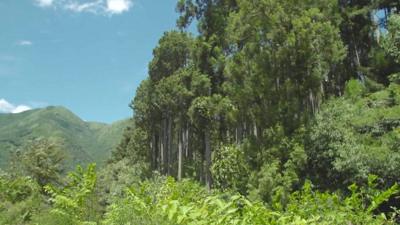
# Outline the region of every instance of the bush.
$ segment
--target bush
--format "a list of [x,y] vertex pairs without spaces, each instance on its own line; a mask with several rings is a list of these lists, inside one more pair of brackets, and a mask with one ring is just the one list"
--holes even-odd
[[214,181],[215,187],[224,190],[230,190],[237,191],[243,194],[247,193],[246,192],[246,184],[247,186],[250,171],[242,149],[234,145],[230,146],[223,146],[213,153],[213,162],[211,170]]
[[97,200],[94,191],[97,177],[95,170],[95,164],[90,164],[85,171],[81,166],[78,166],[75,172],[71,172],[68,176],[68,183],[64,187],[60,188],[49,185],[45,186],[45,191],[51,196],[50,201],[52,205],[51,209],[47,212],[40,214],[35,217],[35,221],[40,224],[56,225],[59,224],[70,225],[79,224],[87,224],[94,223],[99,220],[97,210]]
[[290,195],[286,209],[277,210],[266,207],[262,203],[252,202],[242,195],[216,192],[207,194],[199,185],[188,180],[176,183],[172,178],[159,178],[155,180],[146,182],[137,187],[133,187],[128,190],[126,198],[111,206],[106,216],[105,224],[169,224],[173,225],[180,224],[271,224],[351,224],[394,224],[394,222],[383,215],[373,216],[374,209],[398,191],[397,185],[385,191],[379,191],[376,187],[376,177],[370,177],[370,188],[358,188],[355,184],[350,187],[351,195],[344,197],[338,193],[333,193],[313,191],[311,182],[307,182],[301,190]]
[[33,214],[39,212],[44,204],[42,196],[40,194],[40,187],[35,181],[30,178],[26,177],[22,177],[12,178],[4,175],[0,177],[0,224],[8,225],[17,224],[27,224],[30,220]]

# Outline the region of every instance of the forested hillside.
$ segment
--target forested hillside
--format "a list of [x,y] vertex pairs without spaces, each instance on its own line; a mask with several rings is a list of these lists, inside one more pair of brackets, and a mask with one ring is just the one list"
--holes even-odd
[[43,138],[50,139],[54,142],[58,143],[62,149],[66,158],[66,164],[69,169],[74,169],[77,164],[86,165],[92,162],[103,164],[110,156],[111,151],[118,143],[122,135],[124,130],[128,125],[128,121],[124,120],[110,125],[106,124],[91,122],[85,122],[64,107],[56,107],[52,106],[45,108],[32,110],[18,114],[0,114],[0,168],[4,169],[8,166],[14,155],[18,152],[22,153],[26,147],[39,138]]
[[[16,175],[10,172],[0,176],[0,197],[5,203],[0,204],[0,223],[11,224],[16,221],[21,224],[288,224],[399,224],[400,217],[400,2],[389,0],[366,1],[310,0],[179,0],[176,8],[180,16],[175,30],[165,32],[154,49],[152,59],[148,67],[148,77],[142,81],[131,104],[134,116],[106,166],[97,171],[92,163],[85,169],[79,167],[67,177],[51,178],[57,171],[48,175],[27,169],[27,176]],[[194,35],[186,30],[197,24],[198,32]]]

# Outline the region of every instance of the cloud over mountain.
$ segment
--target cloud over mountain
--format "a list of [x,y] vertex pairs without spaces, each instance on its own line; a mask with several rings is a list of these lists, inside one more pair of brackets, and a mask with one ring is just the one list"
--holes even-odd
[[0,99],[0,113],[20,113],[26,111],[31,110],[31,107],[30,107],[26,105],[15,105],[11,103],[4,99]]

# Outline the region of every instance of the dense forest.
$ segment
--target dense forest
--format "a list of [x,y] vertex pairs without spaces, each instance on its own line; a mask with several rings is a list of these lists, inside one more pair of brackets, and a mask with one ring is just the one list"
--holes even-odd
[[[10,170],[0,173],[0,224],[396,224],[400,221],[400,2],[396,0],[302,0],[179,0],[176,7],[180,16],[175,30],[165,32],[153,52],[153,59],[149,62],[147,79],[143,80],[130,106],[135,113],[106,166],[96,169],[94,164],[78,168],[66,176],[62,169],[62,155],[57,145],[48,140],[40,140],[27,146],[14,160],[21,163],[11,163]],[[187,32],[194,25],[198,26],[196,33]]]

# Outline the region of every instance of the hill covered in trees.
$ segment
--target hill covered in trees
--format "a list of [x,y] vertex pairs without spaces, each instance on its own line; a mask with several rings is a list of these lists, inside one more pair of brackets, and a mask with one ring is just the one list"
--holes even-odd
[[[311,1],[275,0],[179,0],[176,7],[180,15],[176,30],[164,32],[153,52],[153,58],[149,64],[149,76],[141,83],[131,104],[134,115],[107,164],[96,171],[94,163],[85,168],[79,167],[66,177],[58,176],[57,168],[49,166],[44,170],[25,166],[20,175],[11,172],[0,174],[0,223],[41,224],[299,224],[399,224],[400,188],[400,5],[398,1],[348,1],[326,0]],[[45,151],[50,161],[57,164],[59,159],[47,142],[34,145],[23,158],[29,159]],[[194,21],[199,29],[196,35],[186,32]]]
[[64,107],[56,107],[53,106],[41,109],[36,109],[17,114],[0,114],[0,168],[5,169],[16,151],[22,151],[30,142],[38,138],[44,138],[51,139],[61,145],[67,159],[68,168],[73,169],[77,164],[86,165],[91,162],[96,162],[102,165],[109,158],[111,152],[121,139],[124,130],[128,124],[128,120],[121,121],[110,125],[101,123],[89,122],[85,122]]

